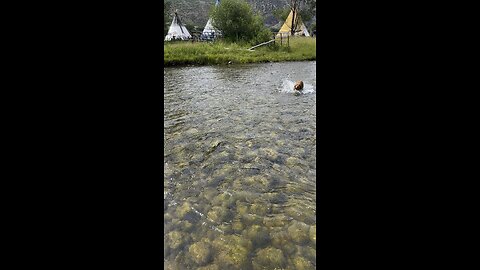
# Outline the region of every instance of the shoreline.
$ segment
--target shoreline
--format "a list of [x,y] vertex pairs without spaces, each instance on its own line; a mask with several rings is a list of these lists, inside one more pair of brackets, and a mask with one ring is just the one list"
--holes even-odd
[[278,40],[276,46],[264,47],[257,48],[253,51],[246,50],[251,47],[250,45],[231,43],[219,42],[210,43],[198,42],[193,43],[189,42],[180,42],[164,44],[164,67],[204,66],[211,65],[229,65],[255,63],[282,62],[297,61],[316,61],[316,38],[305,37],[290,38],[290,47],[282,46],[278,45]]
[[233,62],[229,64],[230,63],[204,63],[200,64],[196,63],[178,63],[178,64],[174,62],[173,63],[169,63],[168,65],[164,63],[164,67],[169,67],[167,68],[176,67],[188,67],[199,66],[197,67],[204,66],[222,66],[248,64],[255,64],[268,63],[289,62],[301,62],[316,61],[316,58],[312,59],[303,59],[299,60],[295,59],[289,60],[269,61],[265,61],[247,62],[243,63]]

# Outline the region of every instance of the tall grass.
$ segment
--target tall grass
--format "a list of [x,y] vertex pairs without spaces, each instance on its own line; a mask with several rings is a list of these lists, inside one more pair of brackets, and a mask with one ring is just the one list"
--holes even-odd
[[316,60],[316,39],[308,37],[294,37],[289,40],[290,46],[287,47],[284,40],[283,46],[279,46],[279,39],[276,40],[276,46],[268,45],[257,48],[253,51],[247,51],[251,46],[247,44],[229,43],[220,41],[211,43],[203,42],[173,42],[164,44],[164,62],[165,66],[185,65],[210,65],[234,63],[276,62],[281,61],[291,61]]

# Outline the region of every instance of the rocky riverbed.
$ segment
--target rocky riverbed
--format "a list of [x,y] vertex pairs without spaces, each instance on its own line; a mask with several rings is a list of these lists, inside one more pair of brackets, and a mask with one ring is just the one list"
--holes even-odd
[[[164,266],[169,269],[316,269],[316,159],[315,62],[294,63],[256,64],[243,67],[205,67],[169,69],[165,70],[164,163]],[[283,82],[274,78],[301,79],[315,89],[311,93],[297,96],[282,91]]]

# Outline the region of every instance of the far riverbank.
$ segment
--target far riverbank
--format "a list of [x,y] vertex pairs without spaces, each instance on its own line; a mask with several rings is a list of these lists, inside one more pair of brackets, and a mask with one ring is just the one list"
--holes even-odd
[[256,48],[254,51],[248,51],[249,45],[240,45],[235,43],[215,42],[211,43],[203,42],[182,42],[164,43],[164,66],[170,66],[193,65],[220,65],[244,63],[274,62],[289,61],[307,61],[316,60],[316,38],[306,37],[296,37],[289,40],[290,47],[286,47],[286,39],[283,40],[283,46],[278,45],[281,40],[277,39],[277,46],[272,46],[268,45]]

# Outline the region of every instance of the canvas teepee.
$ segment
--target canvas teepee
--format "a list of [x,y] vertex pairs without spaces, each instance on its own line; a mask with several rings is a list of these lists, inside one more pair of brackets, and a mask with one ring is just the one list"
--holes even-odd
[[[310,36],[310,35],[307,29],[301,19],[299,15],[299,14],[298,10],[295,14],[294,24],[295,28],[295,35],[299,35]],[[284,36],[289,35],[291,35],[292,23],[293,14],[293,10],[291,10],[291,11],[284,23],[279,31],[277,35],[283,34],[282,35]]]
[[[206,39],[212,39],[216,37],[217,36],[221,35],[221,32],[213,27],[212,23],[212,19],[210,18],[207,22],[207,23],[202,33],[201,38]],[[215,6],[218,6],[220,2],[220,0],[216,0]]]
[[174,12],[174,17],[167,34],[165,38],[165,41],[169,41],[173,39],[177,39],[186,40],[192,38],[192,37],[186,28],[181,22],[177,12]]

